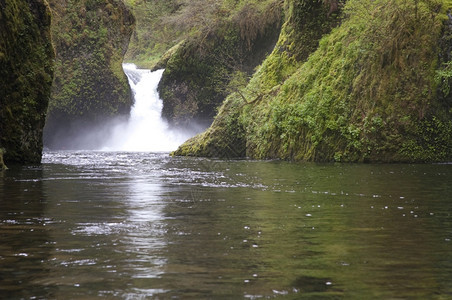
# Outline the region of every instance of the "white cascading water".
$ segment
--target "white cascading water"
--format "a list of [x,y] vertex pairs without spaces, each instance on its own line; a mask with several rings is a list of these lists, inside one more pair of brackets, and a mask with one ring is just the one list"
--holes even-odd
[[163,70],[152,71],[144,69],[139,69],[133,64],[124,64],[123,68],[128,78],[134,97],[135,102],[132,108],[130,117],[127,123],[117,124],[113,131],[112,136],[109,141],[105,144],[104,150],[123,151],[136,151],[163,152],[172,151],[194,134],[177,132],[170,129],[167,123],[162,119],[161,114],[163,104],[158,94],[157,87],[163,73]]

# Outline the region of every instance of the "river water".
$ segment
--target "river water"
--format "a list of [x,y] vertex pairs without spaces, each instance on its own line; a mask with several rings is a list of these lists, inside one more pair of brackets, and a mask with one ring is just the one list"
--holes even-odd
[[229,160],[171,157],[166,153],[75,151],[45,152],[41,166],[9,166],[10,170],[0,174],[0,298],[11,299],[337,299],[452,299],[452,164],[416,165],[331,164],[292,163],[277,161]]

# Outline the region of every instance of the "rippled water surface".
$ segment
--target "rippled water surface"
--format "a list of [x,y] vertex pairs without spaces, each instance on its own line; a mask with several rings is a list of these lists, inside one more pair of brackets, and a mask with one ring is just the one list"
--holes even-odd
[[46,152],[41,166],[14,167],[0,175],[0,299],[237,299],[281,298],[288,299],[452,299],[452,164],[413,165],[299,164],[275,161],[232,161],[191,158],[171,158],[166,154],[103,152]]

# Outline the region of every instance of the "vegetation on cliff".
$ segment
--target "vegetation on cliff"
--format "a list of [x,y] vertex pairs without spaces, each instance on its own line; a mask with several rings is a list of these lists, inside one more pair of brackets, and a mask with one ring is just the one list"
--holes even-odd
[[45,144],[52,148],[64,138],[66,146],[71,146],[70,137],[73,131],[80,130],[80,126],[90,127],[95,125],[115,116],[128,115],[133,102],[127,79],[122,69],[122,62],[128,46],[130,38],[134,28],[134,17],[120,0],[50,0],[53,17],[52,34],[56,51],[56,62],[55,77],[45,131]]
[[247,156],[257,158],[276,158],[315,161],[442,161],[452,159],[452,99],[450,94],[451,64],[451,24],[446,14],[451,2],[436,0],[348,0],[343,9],[344,18],[339,26],[321,39],[316,50],[312,52],[307,60],[302,59],[313,49],[305,47],[303,40],[313,41],[310,35],[317,31],[309,25],[318,22],[325,27],[335,23],[330,15],[325,22],[323,14],[310,13],[315,6],[316,1],[290,1],[286,9],[286,21],[275,50],[257,70],[247,87],[229,96],[212,125],[207,131],[186,142],[173,154],[228,157]]
[[42,155],[42,136],[53,76],[53,63],[54,53],[50,36],[51,14],[46,1],[42,0],[29,1],[21,0],[2,0],[0,4],[0,148],[4,148],[5,153],[0,149],[0,156],[4,155],[5,162],[39,163]]
[[[159,87],[160,93],[164,103],[163,116],[174,125],[185,126],[195,121],[209,125],[222,102],[231,89],[230,82],[246,84],[247,78],[272,50],[278,37],[283,18],[283,0],[267,0],[263,1],[249,0],[234,1],[226,0],[180,0],[160,1],[126,0],[126,3],[136,16],[138,26],[132,37],[126,60],[151,69],[164,68],[166,69]],[[237,78],[246,81],[240,83]]]
[[129,47],[125,56],[125,61],[133,63],[142,68],[155,69],[156,66],[161,67],[162,56],[170,49],[184,39],[189,30],[183,30],[171,21],[173,17],[177,14],[181,6],[180,0],[151,1],[141,0],[126,0],[124,1],[135,17],[137,25],[130,41]]
[[183,31],[191,30],[185,39],[172,49],[170,55],[166,55],[165,71],[159,86],[160,95],[164,102],[163,116],[177,126],[185,126],[193,121],[205,124],[210,124],[218,108],[231,89],[231,83],[237,83],[237,78],[246,79],[271,51],[276,43],[279,34],[282,21],[282,11],[283,1],[277,0],[255,1],[212,1],[185,1],[171,21]]

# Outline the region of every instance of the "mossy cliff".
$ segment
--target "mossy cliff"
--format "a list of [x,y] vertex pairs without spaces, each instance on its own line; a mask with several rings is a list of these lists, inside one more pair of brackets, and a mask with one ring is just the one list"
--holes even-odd
[[223,105],[212,126],[205,132],[186,142],[173,154],[187,155],[231,157],[275,158],[312,161],[348,161],[417,162],[452,160],[452,98],[450,92],[452,73],[451,51],[452,47],[451,21],[447,14],[451,1],[427,0],[348,0],[343,9],[343,19],[339,26],[323,37],[316,48],[305,61],[298,55],[310,52],[301,42],[306,36],[309,40],[312,30],[302,22],[314,22],[320,16],[309,13],[308,1],[289,1],[286,10],[287,17],[276,48],[258,69],[246,88],[229,96]]
[[[4,158],[6,162],[33,163],[39,163],[42,155],[42,136],[53,76],[53,63],[54,53],[50,37],[51,15],[47,2],[43,0],[28,1],[22,0],[0,0],[0,148],[5,148]],[[0,150],[1,157],[4,150]]]
[[127,79],[122,69],[122,62],[128,46],[131,35],[134,29],[134,17],[121,1],[117,0],[50,0],[54,21],[52,27],[52,34],[56,51],[56,62],[55,77],[45,130],[45,145],[51,148],[61,146],[71,147],[71,135],[84,128],[88,128],[114,117],[128,114],[133,103],[131,92]]
[[273,49],[277,41],[283,18],[283,1],[277,0],[255,1],[225,1],[193,1],[181,6],[176,14],[170,19],[173,24],[179,24],[181,31],[185,32],[184,39],[169,51],[162,59],[158,67],[164,67],[165,71],[159,86],[160,95],[163,101],[163,116],[174,125],[184,127],[189,125],[193,122],[209,125],[227,94],[238,86],[246,84],[247,76],[252,74],[254,70]]

